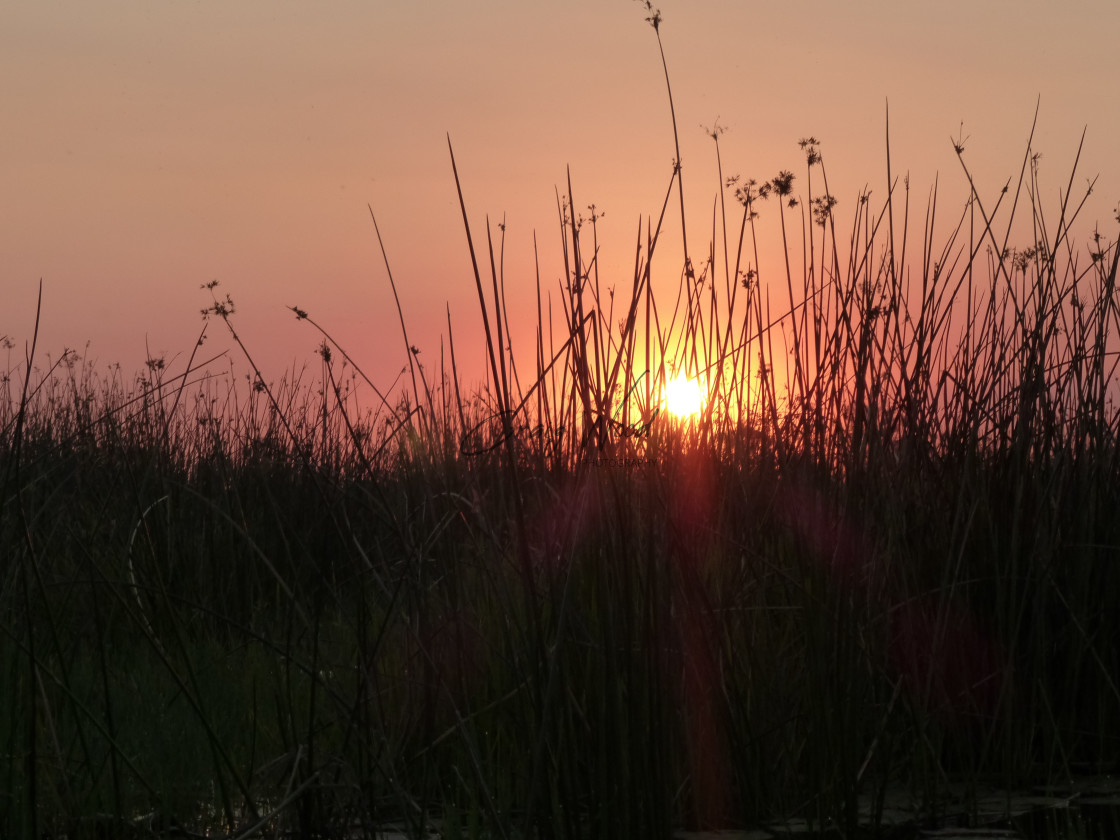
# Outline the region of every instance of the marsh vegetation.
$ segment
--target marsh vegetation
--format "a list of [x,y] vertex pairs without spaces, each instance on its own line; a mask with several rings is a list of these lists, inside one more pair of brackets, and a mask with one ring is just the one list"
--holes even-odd
[[[680,278],[676,300],[652,293],[662,224],[683,192],[681,167],[668,174],[665,202],[636,233],[632,276],[599,283],[593,209],[584,217],[569,180],[557,210],[566,251],[557,288],[538,285],[536,346],[511,348],[498,229],[474,227],[459,193],[486,340],[487,380],[475,389],[461,382],[450,320],[447,352],[425,367],[401,320],[407,384],[383,395],[308,310],[292,312],[323,338],[319,378],[265,382],[245,346],[248,387],[230,385],[194,356],[177,372],[154,359],[138,378],[96,370],[71,355],[46,365],[35,348],[9,365],[0,390],[0,829],[3,836],[150,836],[169,831],[369,837],[391,824],[413,837],[668,837],[674,829],[752,826],[791,816],[845,836],[879,824],[887,788],[910,791],[917,820],[937,821],[947,790],[974,809],[981,790],[1069,784],[1071,777],[1114,770],[1120,742],[1120,473],[1115,229],[1075,240],[1081,202],[1071,175],[1055,208],[1044,203],[1038,152],[1027,142],[1017,179],[993,197],[975,192],[946,222],[934,191],[918,202],[886,158],[889,192],[854,197],[850,219],[837,219],[820,140],[803,138],[798,165],[763,182],[721,175],[706,244],[693,250],[699,228],[680,219],[684,263],[662,269]],[[682,374],[700,385],[702,400],[675,414],[663,402],[667,383]],[[234,302],[211,283],[207,327],[235,330]],[[758,241],[769,236],[782,244],[783,271],[761,275]],[[1023,244],[1012,232],[1024,219],[1033,235]],[[961,147],[961,178],[974,183]]]

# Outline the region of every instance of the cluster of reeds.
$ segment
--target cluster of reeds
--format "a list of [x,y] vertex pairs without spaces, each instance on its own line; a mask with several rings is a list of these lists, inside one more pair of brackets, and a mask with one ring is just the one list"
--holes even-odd
[[[1028,142],[1018,181],[992,199],[977,194],[941,229],[934,190],[915,236],[908,183],[895,180],[881,205],[862,194],[847,228],[839,229],[819,140],[801,140],[804,170],[760,182],[719,176],[718,217],[702,259],[686,256],[672,308],[653,293],[654,257],[674,194],[680,198],[683,253],[688,255],[681,167],[674,167],[657,221],[637,234],[629,295],[601,294],[594,209],[583,220],[570,181],[558,208],[566,278],[557,290],[538,289],[536,346],[513,353],[501,265],[488,227],[483,249],[459,194],[486,338],[487,382],[461,390],[453,339],[437,371],[422,368],[400,316],[409,374],[404,392],[382,393],[304,309],[292,311],[322,333],[322,375],[266,384],[244,346],[250,376],[243,386],[192,357],[177,375],[154,358],[138,379],[99,374],[70,353],[43,369],[9,363],[0,400],[0,697],[0,834],[154,835],[172,829],[369,837],[393,824],[414,837],[663,837],[679,826],[730,827],[797,815],[825,832],[875,824],[887,785],[909,785],[934,819],[944,787],[1041,783],[1113,765],[1120,736],[1119,521],[1115,239],[1074,240],[1081,199],[1068,187],[1052,214],[1040,200],[1038,157]],[[661,408],[665,381],[679,370],[701,380],[710,395],[700,415],[676,420]],[[781,236],[784,265],[776,277],[760,274],[759,236]],[[233,326],[233,303],[211,287],[210,322]],[[1034,236],[1016,246],[1011,227],[1024,215]]]

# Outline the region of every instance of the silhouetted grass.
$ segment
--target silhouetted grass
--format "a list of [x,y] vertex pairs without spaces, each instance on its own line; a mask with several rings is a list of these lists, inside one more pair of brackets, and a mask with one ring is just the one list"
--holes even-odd
[[[895,179],[883,205],[861,194],[846,228],[838,229],[819,140],[801,140],[804,169],[759,182],[720,174],[718,220],[703,258],[685,257],[676,301],[656,300],[650,281],[662,223],[683,174],[674,168],[656,225],[638,232],[629,293],[603,299],[595,257],[596,213],[581,219],[569,181],[558,207],[566,279],[555,289],[538,288],[537,343],[514,354],[493,230],[474,231],[459,192],[486,338],[487,380],[473,391],[460,383],[453,339],[437,370],[423,369],[404,331],[408,389],[384,396],[306,310],[292,311],[322,333],[322,375],[265,383],[245,346],[246,385],[193,358],[175,375],[154,358],[136,380],[95,371],[72,354],[38,372],[36,352],[5,376],[0,402],[1,714],[0,829],[6,836],[152,836],[172,826],[230,834],[372,835],[391,823],[413,836],[665,837],[677,827],[733,827],[795,815],[848,835],[876,819],[859,802],[908,785],[933,820],[948,786],[1013,788],[1113,768],[1120,739],[1120,590],[1115,238],[1072,239],[1081,199],[1068,186],[1054,211],[1040,202],[1038,157],[1028,143],[1019,181],[992,199],[975,193],[941,234],[934,190],[915,226],[908,187]],[[664,381],[677,369],[704,378],[710,397],[703,415],[681,422],[660,409]],[[785,257],[779,277],[761,275],[757,238],[781,235]],[[233,302],[210,286],[209,318],[232,328]],[[1014,245],[1013,220],[1026,216],[1034,237],[1026,248]]]

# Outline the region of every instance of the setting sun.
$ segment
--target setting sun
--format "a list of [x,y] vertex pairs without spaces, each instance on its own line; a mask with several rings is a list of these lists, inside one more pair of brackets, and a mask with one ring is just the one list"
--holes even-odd
[[680,373],[667,383],[665,395],[665,407],[671,413],[681,418],[687,418],[700,412],[703,408],[706,396],[700,382]]

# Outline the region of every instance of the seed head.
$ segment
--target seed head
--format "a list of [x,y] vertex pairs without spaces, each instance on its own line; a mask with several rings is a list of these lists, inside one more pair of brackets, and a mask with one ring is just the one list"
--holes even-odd
[[790,195],[792,191],[792,183],[795,177],[793,173],[787,170],[783,170],[770,182],[773,189],[779,197],[786,197]]

